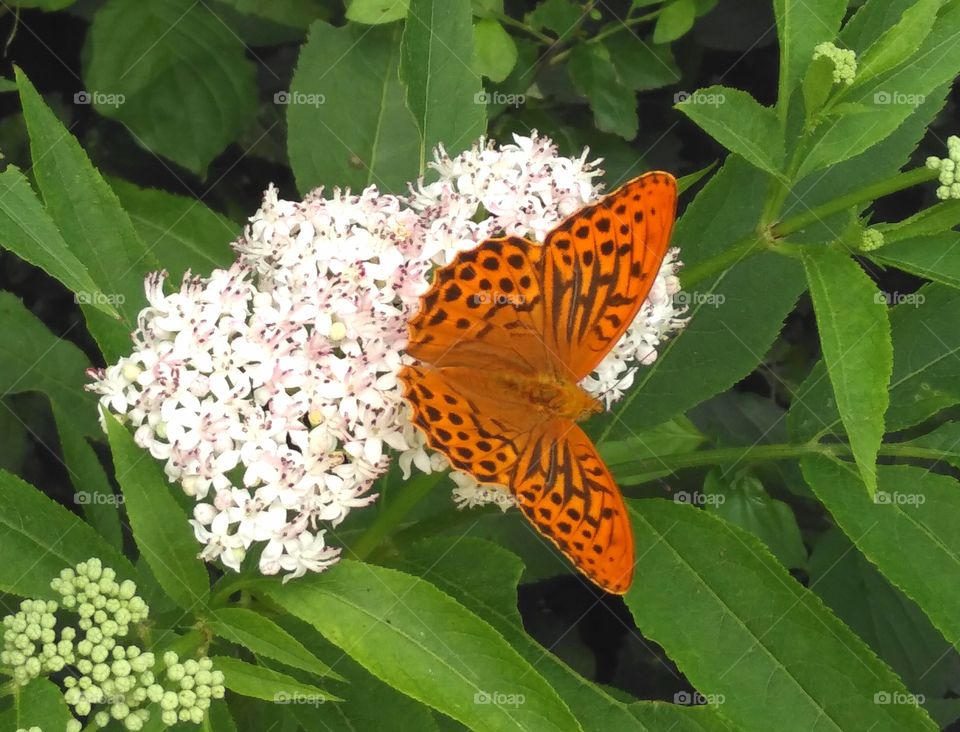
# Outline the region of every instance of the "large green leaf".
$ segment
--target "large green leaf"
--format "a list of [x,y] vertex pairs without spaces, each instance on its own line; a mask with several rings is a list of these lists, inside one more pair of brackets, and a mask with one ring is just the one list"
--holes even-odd
[[619,135],[628,141],[636,137],[639,125],[636,106],[636,99],[630,88],[621,81],[608,48],[600,44],[581,44],[574,47],[568,66],[568,73],[578,91],[589,100],[597,129]]
[[794,580],[755,537],[700,510],[657,499],[629,501],[637,559],[633,584],[625,598],[642,634],[658,642],[700,692],[720,703],[721,714],[739,729],[762,730],[936,729],[924,712],[913,705],[875,703],[877,694],[908,695],[901,681],[871,650],[827,609],[815,595]]
[[288,675],[262,666],[249,663],[230,657],[218,656],[213,658],[215,668],[223,671],[225,679],[224,684],[229,691],[278,704],[319,704],[338,701],[338,697],[316,686],[303,683]]
[[876,489],[875,467],[877,455],[884,432],[884,416],[889,400],[887,392],[893,365],[893,348],[886,305],[875,285],[858,264],[843,252],[827,247],[807,247],[803,259],[814,307],[824,359],[840,415],[867,490],[872,495]]
[[400,74],[406,88],[406,101],[420,131],[419,167],[422,172],[431,151],[441,143],[449,154],[454,155],[470,145],[486,130],[486,113],[481,78],[472,68],[473,47],[472,12],[469,0],[410,0],[402,42]]
[[208,593],[208,576],[203,561],[197,557],[198,545],[186,516],[170,493],[176,487],[171,487],[159,465],[147,451],[137,446],[127,429],[111,415],[105,415],[108,435],[113,454],[117,481],[123,490],[124,502],[134,538],[141,553],[159,583],[170,597],[185,611],[198,610],[195,606],[205,604]]
[[317,21],[311,28],[307,43],[303,46],[291,86],[287,112],[289,157],[300,191],[304,193],[318,186],[349,186],[356,190],[375,183],[382,191],[403,192],[407,183],[418,174],[420,142],[414,119],[404,103],[404,91],[398,77],[400,50],[400,26],[368,28],[351,24],[338,28]]
[[50,587],[50,581],[59,575],[60,571],[93,557],[101,558],[105,565],[114,568],[122,579],[133,579],[137,574],[125,557],[107,543],[88,525],[70,511],[51,500],[31,485],[4,471],[0,471],[0,544],[3,548],[3,560],[0,564],[0,588],[5,592],[27,597],[59,598]]
[[101,292],[84,265],[70,250],[25,177],[15,166],[8,166],[0,175],[0,246],[13,252],[22,259],[39,267],[75,293],[78,301],[91,303],[96,308],[111,316],[117,316],[116,310]]
[[36,678],[27,685],[15,692],[16,728],[27,730],[34,728],[52,730],[64,729],[73,718],[64,700],[62,692],[55,683],[45,678]]
[[142,243],[116,196],[92,164],[77,140],[67,131],[22,72],[16,71],[24,117],[29,135],[34,174],[46,207],[74,256],[82,262],[100,289],[114,304],[123,319],[115,320],[88,305],[83,306],[88,326],[108,360],[115,359],[130,350],[129,332],[133,330],[137,313],[144,302],[143,273],[158,268],[158,263]]
[[393,562],[396,566],[420,577],[436,586],[488,621],[527,662],[534,666],[560,695],[585,729],[644,730],[631,715],[628,706],[607,693],[603,688],[583,678],[555,655],[531,638],[525,631],[517,607],[517,584],[524,568],[518,557],[495,544],[478,538],[444,537],[424,541],[406,548]]
[[[960,333],[956,327],[960,314],[960,291],[932,283],[915,294],[921,297],[911,299],[896,307],[889,313],[894,358],[889,390],[889,406],[885,416],[886,429],[895,431],[917,424],[944,408],[960,402],[960,384],[957,380],[957,360],[960,356]],[[793,439],[803,441],[825,434],[840,435],[840,417],[822,362],[815,367],[796,393],[787,418]]]
[[90,99],[100,113],[124,123],[139,144],[203,176],[211,160],[240,136],[253,121],[256,111],[255,66],[246,56],[244,44],[205,4],[186,0],[157,0],[144,4],[111,0],[96,13],[89,34],[84,79]]
[[921,45],[931,31],[938,12],[945,0],[918,0],[906,9],[897,23],[890,28],[864,51],[859,61],[855,84],[863,83],[898,66],[912,56]]
[[779,173],[784,158],[784,141],[774,110],[761,105],[749,94],[737,89],[720,86],[711,86],[694,92],[681,98],[675,107],[690,118],[727,149],[742,156],[752,164],[775,175]]
[[953,232],[945,232],[898,241],[869,254],[870,258],[881,264],[894,267],[955,288],[960,288],[960,234]]
[[803,473],[811,487],[851,540],[879,569],[887,578],[920,606],[935,625],[952,644],[960,642],[960,620],[956,612],[960,598],[960,588],[954,580],[960,570],[960,486],[955,479],[912,466],[882,466],[878,467],[879,489],[874,499],[868,497],[851,466],[823,456],[809,456],[802,460]]
[[847,8],[847,0],[806,0],[799,2],[792,0],[773,0],[780,49],[779,86],[780,103],[785,108],[794,89],[799,83],[812,59],[814,47],[820,43],[834,40]]
[[533,667],[523,659],[493,627],[429,583],[405,573],[343,560],[336,568],[324,574],[280,586],[276,584],[263,585],[269,597],[287,611],[315,626],[322,634],[375,675],[410,696],[477,730],[508,730],[535,728],[539,730],[577,730],[581,728],[557,694]]

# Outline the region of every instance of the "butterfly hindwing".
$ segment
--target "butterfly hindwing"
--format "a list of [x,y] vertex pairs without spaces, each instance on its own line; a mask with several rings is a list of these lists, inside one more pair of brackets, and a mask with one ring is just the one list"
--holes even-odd
[[578,381],[591,373],[624,333],[637,314],[652,286],[667,250],[675,214],[677,191],[675,179],[669,173],[651,172],[631,181],[594,204],[584,208],[566,219],[545,238],[542,268],[543,290],[545,294],[545,336],[551,349],[557,353],[573,379]]

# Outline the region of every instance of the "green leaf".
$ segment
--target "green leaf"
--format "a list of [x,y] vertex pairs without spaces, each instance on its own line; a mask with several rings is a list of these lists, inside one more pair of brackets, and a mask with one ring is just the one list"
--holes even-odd
[[881,223],[873,226],[883,232],[885,244],[923,236],[945,233],[960,225],[960,200],[951,199],[939,202],[902,221],[893,223]]
[[758,478],[748,472],[742,472],[728,479],[718,468],[708,472],[704,485],[705,504],[706,510],[750,532],[762,541],[784,566],[791,568],[805,568],[807,560],[807,554],[796,518],[790,506],[784,502],[771,498]]
[[811,63],[803,77],[802,90],[804,101],[804,111],[808,126],[817,113],[821,111],[834,86],[833,74],[834,70],[834,64],[832,60],[826,57],[820,57]]
[[346,19],[362,24],[375,25],[390,23],[403,18],[407,15],[409,0],[347,0]]
[[[418,173],[420,141],[414,120],[404,103],[404,91],[397,75],[400,53],[400,26],[369,28],[351,24],[336,29],[325,22],[317,22],[311,27],[307,42],[302,48],[291,86],[290,103],[287,112],[289,156],[299,190],[304,193],[318,186],[348,186],[357,191],[375,183],[383,192],[401,192]],[[324,103],[311,105],[310,100]]]
[[256,113],[255,69],[242,42],[205,4],[184,0],[156,0],[144,6],[119,0],[111,0],[96,13],[87,40],[84,80],[91,100],[100,113],[124,124],[139,144],[203,177],[210,162],[230,143],[236,140],[253,121]]
[[[716,708],[705,704],[699,704],[692,706],[684,706],[660,702],[636,702],[630,705],[631,712],[650,730],[668,730],[672,732],[730,732],[731,728]],[[685,692],[678,692],[675,697],[683,700],[682,694],[691,695]]]
[[422,172],[433,149],[440,143],[450,155],[455,155],[472,144],[486,129],[486,107],[480,98],[483,92],[481,78],[470,68],[473,52],[472,12],[468,0],[411,0],[401,46],[400,75],[406,89],[406,101],[420,131],[419,167]]
[[[928,285],[890,312],[890,322],[894,359],[889,391],[890,402],[885,419],[887,431],[896,431],[918,424],[944,408],[960,402],[960,386],[957,382],[956,360],[960,351],[960,333],[955,325],[960,319],[960,294],[957,290],[936,285]],[[788,417],[791,435],[796,441],[806,441],[829,433],[839,436],[839,414],[822,363],[818,363],[796,393]]]
[[63,730],[73,718],[58,686],[46,678],[35,678],[23,688],[16,691],[15,698],[16,719],[17,729],[40,728],[46,730]]
[[916,0],[902,15],[899,21],[891,27],[860,56],[854,84],[858,85],[866,82],[898,66],[915,54],[931,31],[943,0]]
[[882,466],[878,468],[879,489],[873,500],[868,497],[852,466],[821,456],[807,456],[801,461],[802,471],[809,484],[839,525],[858,548],[890,581],[918,604],[948,641],[955,645],[960,641],[960,621],[955,610],[960,599],[960,588],[954,580],[960,570],[960,486],[955,479],[912,466]]
[[754,165],[778,176],[784,157],[784,142],[775,113],[772,109],[762,106],[747,93],[733,88],[718,86],[711,86],[697,91],[682,98],[675,106],[690,118],[727,149],[742,156]]
[[534,727],[539,730],[576,730],[581,729],[555,691],[491,626],[429,583],[404,573],[344,560],[329,572],[282,586],[273,583],[265,589],[270,598],[291,613],[315,626],[322,634],[375,675],[402,692],[474,728],[489,730],[511,730]]
[[635,94],[619,80],[616,68],[611,60],[609,50],[601,44],[581,44],[576,46],[571,54],[567,68],[571,79],[579,92],[588,98],[597,129],[619,135],[627,140],[635,139],[638,129],[638,122]]
[[119,0],[111,0],[95,14],[87,42],[84,79],[90,99],[100,114],[123,123],[139,144],[203,177],[209,164],[225,147],[239,137],[256,116],[255,70],[240,39],[205,5],[187,0],[158,0],[142,7]]
[[634,431],[628,424],[621,422],[615,423],[608,439],[599,446],[601,455],[620,485],[634,485],[652,480],[671,472],[668,467],[649,474],[636,474],[618,467],[639,460],[656,458],[678,453],[692,452],[705,441],[705,437],[685,416],[681,416],[646,430]]
[[803,259],[815,311],[824,360],[836,399],[836,403],[862,477],[871,496],[876,490],[876,458],[884,432],[884,417],[889,401],[887,390],[893,367],[893,348],[886,305],[874,283],[854,260],[838,250],[822,247],[805,249]]
[[0,349],[0,393],[6,394],[36,391],[46,394],[59,413],[69,416],[70,422],[64,426],[86,436],[103,437],[97,421],[97,398],[83,388],[87,382],[85,370],[90,367],[89,361],[80,349],[70,341],[57,337],[10,292],[0,291],[0,327],[8,342],[17,346]]
[[109,362],[130,351],[129,333],[133,330],[140,304],[144,302],[143,277],[145,272],[158,269],[158,264],[140,240],[113,192],[99,174],[76,139],[64,127],[40,96],[22,71],[16,71],[24,117],[29,135],[34,175],[46,207],[74,256],[82,262],[103,293],[111,300],[122,317],[121,322],[109,317],[87,305],[82,306],[90,329]]
[[583,9],[569,0],[544,0],[536,9],[527,15],[526,20],[527,24],[536,30],[545,29],[552,31],[559,38],[565,37],[580,20],[583,14]]
[[518,53],[516,44],[497,19],[485,18],[477,21],[473,26],[474,34],[474,53],[472,65],[475,72],[484,76],[496,83],[504,81],[510,74],[517,62]]
[[928,449],[934,452],[930,459],[938,461],[942,460],[955,467],[960,468],[960,422],[950,421],[938,426],[929,432],[916,438],[907,441],[901,444]]
[[295,638],[271,620],[256,612],[243,608],[221,608],[213,611],[206,623],[218,635],[228,641],[242,645],[254,653],[262,655],[290,666],[322,676],[331,676],[339,679],[343,678],[311,653]]
[[954,288],[960,287],[960,251],[957,247],[960,242],[960,234],[951,231],[933,235],[918,236],[893,243],[885,243],[883,249],[869,253],[870,259],[887,266],[891,266]]
[[190,270],[196,274],[207,273],[213,269],[229,267],[235,255],[229,243],[241,232],[238,225],[209,208],[200,200],[177,195],[157,189],[144,189],[121,179],[111,179],[109,183],[127,212],[144,243],[169,273],[172,282],[178,282],[185,271]]
[[258,21],[261,19],[270,21],[277,24],[299,28],[306,28],[315,20],[326,17],[330,14],[330,9],[320,0],[272,0],[268,3],[257,0],[219,0],[230,6],[241,14],[251,16]]
[[190,612],[196,605],[205,603],[209,584],[205,564],[197,557],[198,546],[186,516],[171,494],[171,487],[159,465],[150,454],[136,444],[127,429],[109,413],[105,417],[110,445],[113,453],[117,481],[123,490],[124,502],[134,538],[141,553],[159,583],[180,608]]
[[846,624],[870,645],[898,674],[912,691],[922,693],[929,698],[944,695],[960,671],[960,656],[934,627],[916,604],[888,582],[838,528],[831,528],[817,543],[810,559],[810,586]]
[[70,250],[25,177],[17,167],[10,165],[0,175],[0,245],[14,253],[22,259],[38,267],[59,281],[76,294],[81,302],[86,301],[111,317],[119,317],[115,308],[111,305],[90,276],[85,266]]
[[215,667],[224,673],[224,686],[235,693],[279,704],[322,704],[328,702],[339,701],[339,698],[316,686],[303,683],[290,676],[259,665],[252,664],[227,656],[216,656],[212,658]]
[[685,35],[692,27],[697,13],[696,3],[692,0],[672,0],[667,4],[665,4],[659,15],[654,29],[653,38],[654,43],[661,44],[669,43]]
[[628,87],[636,91],[646,91],[660,88],[678,83],[682,77],[676,63],[670,45],[653,45],[630,32],[619,32],[602,41],[621,81]]
[[518,557],[494,543],[478,538],[457,536],[431,539],[406,547],[393,561],[394,565],[431,583],[489,622],[524,659],[537,669],[564,701],[585,729],[634,730],[644,729],[631,716],[627,706],[610,695],[606,690],[582,677],[559,658],[534,640],[525,630],[517,607],[517,584],[524,568]]
[[805,0],[799,3],[792,0],[773,0],[780,51],[779,103],[786,107],[793,89],[799,84],[811,62],[815,46],[823,42],[834,40],[847,8],[847,0]]
[[[876,693],[908,694],[901,681],[873,652],[826,608],[815,595],[794,580],[755,537],[700,510],[660,499],[627,501],[632,516],[637,562],[633,584],[625,599],[643,635],[659,643],[698,690],[720,701],[723,717],[739,729],[912,729],[936,729],[923,711],[911,705],[874,703]],[[810,648],[817,648],[816,663],[811,663]]]
[[4,549],[4,561],[0,563],[0,590],[24,597],[60,598],[50,587],[50,581],[59,575],[60,571],[93,557],[101,558],[105,564],[115,569],[121,578],[128,579],[136,576],[133,566],[75,514],[51,500],[33,486],[4,471],[0,471],[0,544]]

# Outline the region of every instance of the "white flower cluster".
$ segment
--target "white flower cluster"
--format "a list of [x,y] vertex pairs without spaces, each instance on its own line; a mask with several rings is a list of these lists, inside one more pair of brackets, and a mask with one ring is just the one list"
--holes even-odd
[[955,199],[960,199],[960,174],[958,174],[958,165],[960,165],[960,137],[952,135],[947,138],[948,154],[946,158],[928,157],[926,161],[926,168],[940,172],[938,177],[940,184],[936,191],[936,196],[942,200]]
[[834,65],[833,76],[833,83],[851,85],[854,81],[858,66],[855,51],[848,49],[841,49],[831,42],[826,42],[818,45],[814,48],[813,61],[823,57],[829,58]]
[[[0,663],[10,668],[17,685],[24,685],[37,676],[70,670],[63,678],[64,700],[77,717],[90,717],[95,727],[105,727],[113,720],[120,721],[125,729],[137,732],[150,720],[149,703],[160,705],[162,724],[171,726],[179,721],[201,724],[213,698],[222,698],[225,692],[222,672],[214,670],[210,659],[190,660],[180,664],[175,652],[164,655],[165,684],[158,681],[153,672],[154,654],[141,651],[139,647],[120,643],[129,633],[130,625],[145,620],[149,614],[149,607],[136,593],[136,584],[129,580],[117,583],[115,571],[93,558],[61,572],[50,585],[62,598],[60,602],[31,599],[22,601],[19,612],[4,618],[4,649],[0,657]],[[80,617],[74,624],[62,626],[57,640],[58,611],[61,607]],[[68,723],[67,732],[78,732],[84,725],[76,717]]]
[[[499,147],[485,140],[452,159],[440,149],[433,164],[436,181],[419,184],[405,197],[380,194],[374,186],[355,196],[335,190],[329,199],[316,190],[299,203],[280,199],[272,187],[235,248],[239,258],[229,270],[216,270],[206,279],[187,277],[178,291],[164,295],[162,273],[147,279],[148,307],[140,313],[134,353],[93,376],[103,406],[133,426],[137,443],[165,462],[166,475],[197,500],[192,523],[204,557],[237,570],[253,544],[261,548],[259,567],[264,574],[287,573],[286,578],[322,570],[338,560],[340,549],[326,545],[325,530],[338,526],[352,509],[373,502],[372,486],[388,467],[392,448],[406,476],[414,466],[425,473],[447,468],[446,459],[425,449],[423,437],[412,427],[396,376],[406,358],[407,325],[429,283],[431,270],[493,235],[504,233],[541,240],[559,221],[599,196],[597,164],[559,156],[555,144],[535,134]],[[582,386],[610,404],[629,386],[637,363],[652,363],[660,340],[684,324],[671,296],[678,290],[676,251],[669,253],[643,310],[617,347]],[[454,500],[463,507],[493,502],[505,509],[514,503],[507,491],[478,486],[469,476],[455,474]]]

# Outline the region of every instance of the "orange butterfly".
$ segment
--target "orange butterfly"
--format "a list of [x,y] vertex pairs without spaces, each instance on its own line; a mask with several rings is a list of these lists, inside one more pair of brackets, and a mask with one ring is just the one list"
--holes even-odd
[[633,578],[633,535],[621,493],[589,438],[575,423],[602,409],[600,403],[577,385],[598,365],[630,325],[648,295],[666,252],[675,216],[677,192],[675,177],[666,172],[649,172],[567,218],[548,234],[542,245],[517,237],[490,238],[437,271],[432,287],[421,298],[419,313],[410,321],[408,352],[418,363],[404,367],[399,375],[416,424],[423,432],[429,445],[479,482],[508,486],[527,519],[597,585],[613,593],[625,594]]

